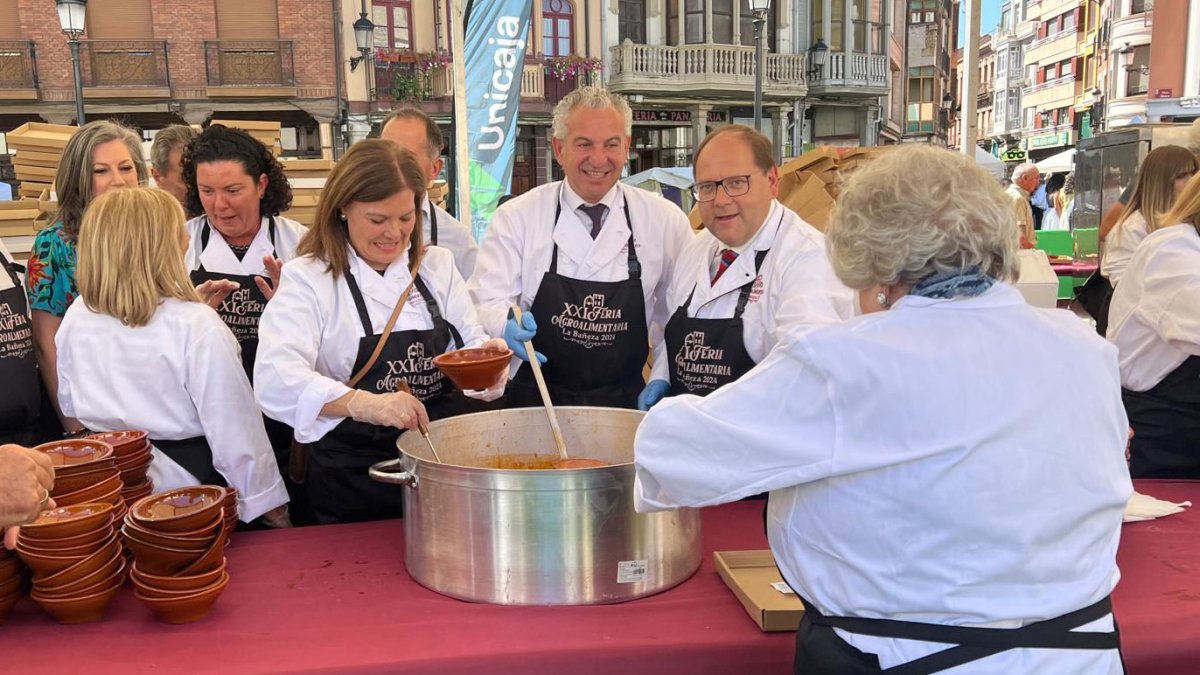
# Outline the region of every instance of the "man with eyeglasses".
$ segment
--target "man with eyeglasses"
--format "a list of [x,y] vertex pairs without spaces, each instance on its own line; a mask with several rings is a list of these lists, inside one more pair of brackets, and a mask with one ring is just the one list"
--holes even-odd
[[681,253],[667,290],[667,303],[673,312],[665,327],[666,359],[656,359],[650,380],[638,399],[639,409],[646,410],[667,395],[689,394],[704,395],[735,380],[756,365],[788,333],[796,328],[842,321],[854,314],[854,294],[836,278],[826,254],[824,235],[777,201],[779,176],[769,138],[743,125],[726,125],[712,132],[699,145],[694,156],[695,194],[704,228]]
[[[674,204],[653,193],[617,183],[627,161],[633,115],[624,98],[595,86],[572,90],[554,108],[552,148],[566,179],[538,187],[498,207],[483,240],[468,288],[476,301],[479,320],[490,335],[502,335],[519,359],[545,358],[543,373],[554,404],[634,408],[645,383],[642,370],[653,345],[657,359],[663,358],[662,333],[668,314],[665,298],[667,281],[678,254],[693,236],[685,214]],[[514,407],[542,405],[530,368],[521,364],[508,388],[509,404]],[[507,315],[514,303],[524,311],[520,321]],[[528,354],[522,343],[531,339],[536,354]]]

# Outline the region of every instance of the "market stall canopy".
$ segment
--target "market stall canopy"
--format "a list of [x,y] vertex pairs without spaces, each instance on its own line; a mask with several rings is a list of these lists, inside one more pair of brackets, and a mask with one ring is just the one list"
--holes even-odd
[[980,147],[975,147],[975,160],[979,166],[983,168],[993,175],[998,179],[1004,179],[1007,175],[1007,169],[1005,163]]
[[685,211],[692,209],[693,199],[689,189],[694,182],[693,171],[691,167],[655,167],[621,180],[624,183],[657,193],[680,206]]
[[1035,164],[1039,171],[1043,174],[1074,171],[1074,158],[1076,150],[1074,148],[1070,148],[1045,159]]

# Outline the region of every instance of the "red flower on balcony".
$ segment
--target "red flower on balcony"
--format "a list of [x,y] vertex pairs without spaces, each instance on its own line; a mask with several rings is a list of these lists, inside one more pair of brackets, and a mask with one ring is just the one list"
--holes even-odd
[[588,58],[572,54],[572,55],[545,58],[545,71],[561,81],[574,80],[580,75],[589,74],[594,77],[602,71],[604,63],[598,58]]

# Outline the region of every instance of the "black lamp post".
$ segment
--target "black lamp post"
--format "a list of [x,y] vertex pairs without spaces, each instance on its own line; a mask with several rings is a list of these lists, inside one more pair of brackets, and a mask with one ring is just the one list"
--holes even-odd
[[357,48],[360,54],[358,57],[351,57],[350,61],[351,73],[355,70],[359,63],[369,58],[373,47],[375,26],[367,17],[366,12],[362,11],[358,19],[353,24],[353,29]]
[[809,48],[808,53],[807,75],[809,80],[816,79],[822,75],[828,52],[828,47],[822,38],[818,38],[816,42]]
[[85,123],[79,36],[85,31],[86,11],[86,0],[56,0],[56,5],[62,31],[67,37],[71,52],[74,78],[76,105],[76,124],[81,126]]
[[770,6],[770,0],[749,0],[749,4],[754,16],[753,23],[755,47],[755,72],[754,109],[754,129],[761,132],[762,120],[762,86],[763,46],[763,26],[766,22],[766,16]]

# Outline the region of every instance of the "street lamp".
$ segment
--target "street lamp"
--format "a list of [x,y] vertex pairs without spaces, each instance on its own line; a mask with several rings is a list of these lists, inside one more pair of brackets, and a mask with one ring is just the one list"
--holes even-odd
[[360,13],[360,18],[353,23],[353,29],[357,48],[360,54],[358,57],[351,57],[350,63],[352,73],[360,63],[368,58],[373,46],[375,26],[367,17],[365,11]]
[[818,38],[816,42],[808,49],[808,60],[807,75],[809,80],[815,79],[823,73],[823,69],[828,53],[828,47],[822,38]]
[[76,122],[80,127],[85,123],[84,116],[84,106],[82,88],[82,79],[79,37],[85,30],[86,12],[86,0],[56,0],[56,5],[62,31],[67,36],[72,58],[74,78],[76,105]]
[[770,0],[749,0],[750,8],[754,15],[753,23],[755,46],[755,79],[754,102],[754,130],[761,132],[762,120],[762,77],[763,55],[763,26],[766,22],[766,16],[770,6]]

